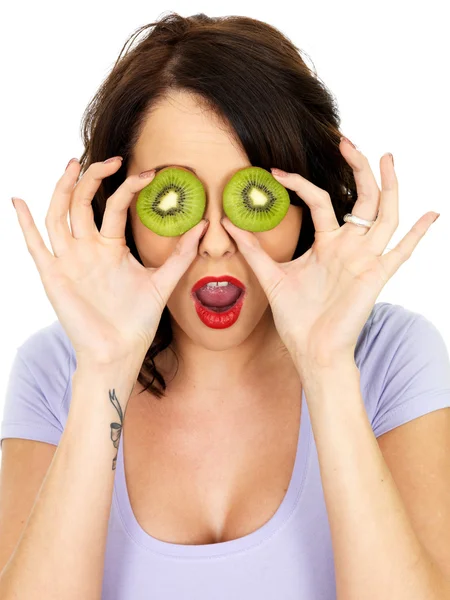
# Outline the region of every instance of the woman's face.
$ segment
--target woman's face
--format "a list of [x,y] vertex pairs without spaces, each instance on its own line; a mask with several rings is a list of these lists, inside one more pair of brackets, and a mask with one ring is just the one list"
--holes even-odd
[[[175,339],[187,337],[195,344],[213,350],[224,350],[243,343],[259,327],[273,326],[268,300],[257,278],[239,250],[236,243],[219,221],[224,215],[222,197],[224,187],[235,172],[250,165],[245,153],[232,136],[213,114],[201,107],[192,94],[176,91],[159,103],[152,112],[135,147],[127,175],[136,174],[160,165],[191,167],[204,186],[206,194],[205,218],[209,219],[210,223],[205,235],[199,242],[197,255],[176,286],[167,304],[173,320]],[[193,286],[201,277],[224,274],[232,275],[244,283],[247,289],[247,296],[238,319],[230,328],[213,329],[204,324],[197,315],[190,293]],[[271,230],[254,234],[263,248],[274,261],[281,262],[289,261],[295,250],[301,227],[302,208],[290,205],[288,212],[283,220]],[[162,237],[142,225],[136,211],[137,193],[130,207],[131,227],[138,252],[144,265],[150,267],[160,267],[172,253],[180,237]]]

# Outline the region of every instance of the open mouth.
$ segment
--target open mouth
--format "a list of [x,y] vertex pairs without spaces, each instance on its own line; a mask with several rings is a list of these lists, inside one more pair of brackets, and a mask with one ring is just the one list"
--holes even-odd
[[223,306],[215,306],[203,303],[199,297],[197,293],[194,294],[195,298],[204,308],[213,312],[220,313],[226,312],[232,308],[239,300],[243,296],[244,290],[240,288],[239,294],[235,300],[230,304]]

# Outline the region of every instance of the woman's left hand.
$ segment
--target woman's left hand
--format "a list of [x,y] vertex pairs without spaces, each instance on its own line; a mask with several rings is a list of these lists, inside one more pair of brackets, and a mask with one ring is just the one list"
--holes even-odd
[[365,156],[344,139],[340,142],[340,151],[353,170],[357,186],[358,198],[353,209],[353,214],[364,219],[376,220],[371,229],[347,222],[339,226],[329,194],[297,173],[291,173],[284,177],[271,173],[285,187],[296,192],[310,208],[315,231],[315,240],[310,249],[297,259],[284,263],[277,263],[265,252],[254,234],[236,227],[226,216],[222,220],[222,224],[236,242],[240,251],[254,272],[267,296],[272,310],[275,325],[282,341],[296,362],[328,367],[347,359],[354,359],[354,352],[359,335],[372,310],[380,291],[401,265],[409,258],[420,240],[434,221],[437,213],[429,211],[421,217],[401,241],[388,253],[382,254],[398,225],[398,184],[392,160],[388,154],[380,158],[381,192]]

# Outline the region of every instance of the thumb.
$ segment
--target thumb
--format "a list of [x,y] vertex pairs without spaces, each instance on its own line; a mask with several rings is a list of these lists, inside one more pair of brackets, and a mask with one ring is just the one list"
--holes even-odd
[[279,264],[275,261],[264,251],[255,235],[251,232],[239,228],[232,223],[228,217],[222,217],[221,222],[225,228],[236,241],[240,251],[254,272],[269,300],[272,298],[272,292],[283,278],[285,273]]
[[165,304],[166,304],[175,287],[196,256],[199,241],[209,225],[209,220],[202,219],[200,222],[182,235],[172,253],[164,263],[159,268],[146,268],[151,274],[151,281]]

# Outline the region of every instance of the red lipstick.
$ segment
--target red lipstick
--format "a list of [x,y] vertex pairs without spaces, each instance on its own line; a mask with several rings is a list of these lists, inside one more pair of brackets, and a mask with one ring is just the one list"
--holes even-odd
[[[197,314],[202,322],[208,327],[216,329],[221,329],[229,327],[235,323],[238,318],[243,305],[244,300],[247,294],[245,285],[235,277],[227,275],[221,276],[206,276],[195,283],[191,291],[191,296],[193,300]],[[200,288],[211,282],[224,282],[224,280],[243,290],[237,300],[228,310],[221,312],[215,311],[201,303],[196,293]]]
[[208,276],[204,277],[195,283],[191,291],[194,293],[199,289],[205,285],[210,282],[229,282],[245,291],[246,289],[245,285],[241,281],[236,278],[232,276],[226,275],[221,276]]

